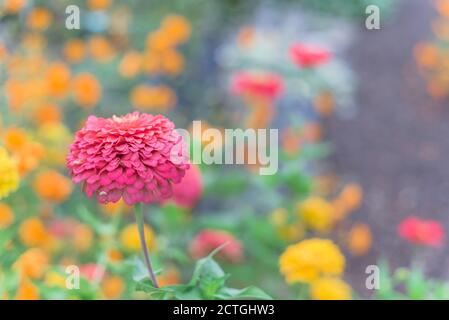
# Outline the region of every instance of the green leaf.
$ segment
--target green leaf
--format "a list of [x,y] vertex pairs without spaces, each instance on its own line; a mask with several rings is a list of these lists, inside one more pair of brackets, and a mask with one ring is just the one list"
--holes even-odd
[[244,299],[255,299],[266,300],[270,300],[274,299],[262,290],[261,289],[254,286],[250,286],[243,289],[225,288],[223,288],[217,295],[216,293],[216,298],[221,299],[230,299],[228,298],[235,299],[241,298]]

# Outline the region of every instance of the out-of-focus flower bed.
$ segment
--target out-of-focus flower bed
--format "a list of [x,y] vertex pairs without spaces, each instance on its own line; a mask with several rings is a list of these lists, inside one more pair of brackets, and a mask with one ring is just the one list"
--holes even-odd
[[[134,1],[129,3],[109,0],[75,1],[81,9],[81,30],[65,30],[65,8],[74,1],[45,1],[3,0],[0,13],[1,120],[0,168],[0,297],[7,299],[221,299],[229,298],[350,299],[357,296],[345,279],[346,256],[362,256],[369,252],[373,238],[369,226],[358,221],[357,212],[363,200],[363,191],[356,181],[342,181],[326,168],[322,160],[332,151],[324,138],[323,119],[332,116],[350,117],[356,107],[353,102],[356,80],[343,55],[352,38],[353,20],[332,15],[323,17],[316,12],[325,1],[281,1],[258,8],[243,1]],[[94,147],[112,150],[112,140],[119,130],[132,131],[134,121],[151,121],[141,114],[163,114],[179,128],[192,130],[192,121],[201,119],[203,128],[277,128],[280,133],[279,172],[265,177],[258,173],[259,164],[240,166],[192,164],[188,170],[176,166],[177,174],[163,174],[167,168],[159,165],[157,192],[173,188],[173,194],[169,199],[144,206],[145,237],[160,288],[156,288],[148,277],[141,251],[140,239],[131,204],[148,199],[149,195],[118,194],[114,192],[129,183],[113,162],[137,161],[131,155],[125,159],[106,151],[100,157]],[[400,226],[399,234],[411,242],[437,246],[444,232],[431,222],[431,236],[426,236],[427,222],[413,219]],[[135,148],[146,139],[157,149],[152,139],[153,129],[146,127],[143,135],[129,134]],[[87,171],[102,161],[114,167],[108,175],[95,176]],[[344,12],[356,12],[365,5],[364,1],[336,1],[348,7]],[[81,281],[79,290],[68,288],[74,267],[79,269]],[[164,156],[162,150],[155,161],[152,153],[142,161],[147,167]],[[399,296],[390,286],[379,295],[385,298]],[[194,142],[200,148],[207,148],[212,141],[200,139]],[[408,282],[408,271],[400,270],[398,278]],[[171,126],[162,119],[158,129],[163,130]],[[106,123],[89,115],[113,119]],[[162,142],[170,146],[170,131]],[[97,130],[105,135],[93,135],[90,130]],[[392,5],[387,1],[381,1],[386,9]],[[80,164],[80,153],[86,161]],[[122,117],[136,110],[141,112]]]

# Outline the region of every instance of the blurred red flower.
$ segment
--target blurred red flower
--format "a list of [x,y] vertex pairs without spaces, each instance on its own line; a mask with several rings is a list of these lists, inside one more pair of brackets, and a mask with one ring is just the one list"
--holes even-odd
[[323,64],[327,62],[331,59],[332,55],[328,50],[313,45],[301,43],[297,43],[290,47],[289,53],[292,61],[299,66],[305,68],[314,67]]
[[256,96],[270,99],[274,99],[282,94],[284,85],[282,77],[276,74],[272,73],[239,72],[232,77],[231,89],[233,93],[237,95],[245,95]]
[[217,254],[217,257],[229,262],[236,263],[240,262],[243,257],[243,251],[241,243],[231,234],[226,231],[207,229],[200,232],[191,243],[189,247],[189,251],[192,257],[196,259],[206,256],[219,247],[226,244]]
[[422,220],[418,218],[414,217],[408,217],[402,221],[398,227],[398,232],[401,237],[412,243],[430,246],[441,246],[444,239],[444,231],[443,227],[439,222],[431,220]]
[[192,209],[196,204],[200,198],[203,192],[203,185],[201,173],[200,169],[195,165],[190,165],[190,167],[187,171],[181,183],[173,185],[173,197],[170,199],[173,201],[179,206],[186,209]]

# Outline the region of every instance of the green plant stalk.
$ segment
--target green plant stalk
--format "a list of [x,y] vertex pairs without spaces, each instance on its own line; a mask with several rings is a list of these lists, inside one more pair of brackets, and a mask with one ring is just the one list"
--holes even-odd
[[147,268],[150,278],[153,283],[154,288],[159,288],[159,286],[153,270],[146,243],[145,235],[144,230],[143,207],[142,203],[137,203],[135,206],[135,216],[139,234],[141,244],[142,252],[143,250],[145,264]]

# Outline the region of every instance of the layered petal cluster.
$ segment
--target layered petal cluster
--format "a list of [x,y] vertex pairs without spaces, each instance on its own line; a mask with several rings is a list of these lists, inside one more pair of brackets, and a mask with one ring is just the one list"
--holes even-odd
[[281,256],[279,261],[280,267],[280,271],[284,276],[288,283],[303,282],[309,283],[317,279],[322,276],[339,276],[343,273],[345,264],[345,259],[339,248],[330,240],[315,238],[310,238],[302,241],[287,248]]
[[163,116],[135,112],[120,117],[104,118],[90,116],[82,129],[76,133],[75,140],[71,146],[67,161],[67,165],[75,183],[83,183],[83,189],[88,197],[95,196],[98,202],[102,203],[117,202],[122,198],[129,206],[139,202],[148,203],[158,202],[172,196],[172,185],[180,182],[189,166],[187,152],[185,144],[172,122]]

